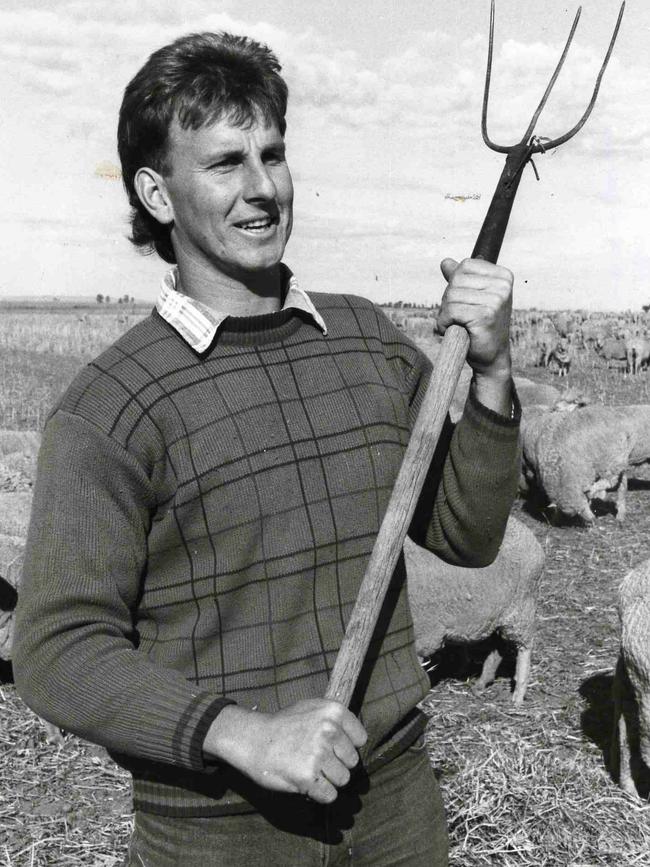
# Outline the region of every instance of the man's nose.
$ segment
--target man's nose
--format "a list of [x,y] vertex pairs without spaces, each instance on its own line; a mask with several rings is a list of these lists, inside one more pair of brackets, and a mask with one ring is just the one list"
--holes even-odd
[[267,167],[262,161],[255,161],[246,166],[245,172],[244,191],[244,196],[247,200],[262,199],[267,200],[275,198],[276,194],[276,187]]

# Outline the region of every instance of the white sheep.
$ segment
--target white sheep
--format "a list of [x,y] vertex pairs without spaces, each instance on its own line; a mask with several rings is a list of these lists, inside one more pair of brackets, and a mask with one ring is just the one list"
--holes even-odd
[[563,377],[568,375],[572,360],[572,356],[571,347],[568,339],[561,336],[552,348],[548,358],[547,366],[556,369],[559,376]]
[[[535,405],[545,405],[549,407],[557,402],[561,397],[561,392],[552,386],[534,382],[525,377],[515,376],[514,381],[519,399],[522,406]],[[468,364],[463,366],[450,408],[450,417],[453,422],[458,421],[462,414],[469,390],[472,376],[472,371]]]
[[[517,656],[513,702],[520,705],[526,692],[535,627],[536,597],[545,559],[543,550],[532,532],[512,516],[508,522],[504,540],[494,563],[484,568],[463,568],[449,565],[407,538],[404,548],[406,562],[409,600],[414,623],[416,652],[424,660],[446,644],[479,642],[497,633],[517,646]],[[502,656],[494,649],[485,660],[477,688],[482,689],[494,680]]]
[[533,485],[543,491],[551,505],[564,515],[581,517],[586,523],[592,523],[595,518],[589,503],[592,499],[612,490],[617,492],[617,519],[621,524],[626,518],[627,468],[650,461],[650,405],[632,405],[616,407],[590,405],[576,407],[573,412],[561,412],[530,407],[524,410],[522,424],[523,474],[529,487]]
[[22,568],[23,554],[31,504],[31,493],[17,492],[8,493],[3,491],[0,496],[0,659],[7,661],[11,659],[11,649],[13,634],[13,616]]
[[[10,662],[13,641],[14,625],[14,610],[16,606],[24,553],[25,539],[20,537],[0,534],[0,659]],[[49,743],[60,745],[63,743],[63,736],[60,730],[53,724],[41,719],[40,721],[46,731],[46,738]]]
[[635,375],[641,372],[642,369],[647,369],[650,362],[650,340],[641,335],[634,335],[626,339],[627,363],[628,370]]
[[611,337],[607,337],[596,341],[595,348],[597,354],[606,362],[607,368],[614,366],[629,373],[627,346],[624,339]]
[[633,765],[637,752],[636,744],[638,732],[638,752],[643,763],[650,768],[650,560],[646,560],[626,574],[619,588],[617,604],[620,624],[620,650],[613,684],[614,714],[614,728],[612,742],[611,765],[621,787],[630,794],[636,794]]
[[0,659],[6,661],[11,660],[11,650],[13,639],[13,612],[16,606],[17,598],[17,588],[19,583],[22,564],[24,545],[24,540],[17,537],[0,534]]
[[[21,574],[25,541],[31,508],[32,488],[41,434],[33,431],[0,430],[0,659],[10,662],[13,641],[14,615]],[[41,720],[48,742],[61,745],[64,737],[59,729],[45,720]]]

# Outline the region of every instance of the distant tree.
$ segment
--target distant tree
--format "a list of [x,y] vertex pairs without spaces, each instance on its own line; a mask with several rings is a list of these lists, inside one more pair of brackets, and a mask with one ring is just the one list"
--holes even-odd
[[650,310],[650,304],[645,304],[641,306],[644,313],[648,313]]
[[103,303],[104,299],[104,297],[102,293],[98,293],[96,296],[96,302],[99,304]]
[[129,297],[128,293],[124,295],[122,299],[123,303],[128,303],[129,301]]
[[111,300],[110,296],[108,295],[106,295],[105,298],[105,303],[109,304]]
[[122,305],[123,301],[122,297],[120,297],[119,296],[117,304]]

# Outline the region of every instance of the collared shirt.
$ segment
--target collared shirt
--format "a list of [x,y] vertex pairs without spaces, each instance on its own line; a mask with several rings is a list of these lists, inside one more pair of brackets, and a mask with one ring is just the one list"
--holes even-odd
[[[211,344],[219,328],[229,315],[188,296],[179,290],[178,269],[176,265],[162,277],[160,293],[156,302],[156,308],[161,317],[171,325],[196,352],[204,352]],[[288,277],[288,286],[282,309],[296,309],[308,314],[323,333],[328,334],[325,322],[305,291],[300,288],[294,275],[287,268],[283,270]]]

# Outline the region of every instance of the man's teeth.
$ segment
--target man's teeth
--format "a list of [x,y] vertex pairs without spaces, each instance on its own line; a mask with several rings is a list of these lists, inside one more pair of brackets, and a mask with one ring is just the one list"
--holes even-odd
[[272,224],[272,220],[270,218],[266,218],[268,219],[252,221],[247,223],[241,224],[241,228],[248,230],[259,230],[267,228]]

